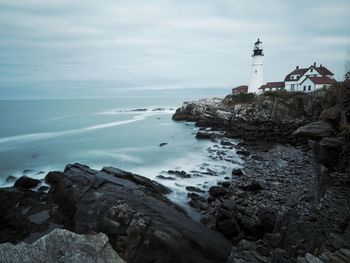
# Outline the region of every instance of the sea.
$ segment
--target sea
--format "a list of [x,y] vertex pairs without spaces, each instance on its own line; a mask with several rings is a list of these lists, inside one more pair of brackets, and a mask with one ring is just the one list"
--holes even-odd
[[[194,139],[198,128],[191,122],[176,122],[172,120],[172,116],[177,108],[181,106],[184,101],[195,100],[208,97],[223,97],[230,92],[226,89],[198,89],[154,91],[140,93],[136,91],[124,96],[108,98],[60,99],[51,98],[43,99],[0,100],[0,187],[10,187],[13,183],[6,180],[11,175],[17,177],[25,175],[34,178],[43,179],[48,172],[53,170],[62,171],[68,163],[77,163],[85,164],[94,169],[100,169],[105,166],[112,166],[145,176],[161,183],[173,190],[169,197],[173,201],[180,204],[186,203],[187,197],[186,186],[207,187],[230,175],[233,165],[223,165],[209,157],[208,150],[214,143],[210,141]],[[178,180],[161,180],[156,177],[162,175],[167,176],[167,170],[183,170],[187,172],[195,170],[203,169],[203,164],[220,167],[220,176],[213,176],[177,179]],[[239,159],[233,151],[233,157],[237,159],[237,168],[240,163]]]

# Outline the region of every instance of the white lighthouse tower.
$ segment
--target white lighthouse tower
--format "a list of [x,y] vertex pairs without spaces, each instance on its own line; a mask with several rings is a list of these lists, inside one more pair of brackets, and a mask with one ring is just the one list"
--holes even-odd
[[255,93],[259,94],[260,92],[259,88],[263,85],[263,55],[264,57],[262,43],[258,38],[257,42],[255,42],[252,57],[253,57],[252,64],[252,73],[250,83],[248,90],[249,93]]

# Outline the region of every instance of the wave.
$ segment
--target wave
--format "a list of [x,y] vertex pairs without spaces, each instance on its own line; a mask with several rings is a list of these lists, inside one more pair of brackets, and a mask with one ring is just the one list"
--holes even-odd
[[103,111],[101,111],[94,114],[99,115],[113,115],[132,114],[136,114],[141,112],[148,115],[168,114],[172,114],[176,111],[172,108],[166,108],[159,106],[149,106],[151,107],[139,108],[122,108],[110,109]]
[[75,129],[63,131],[55,132],[33,133],[7,137],[0,138],[0,144],[3,144],[11,142],[24,142],[40,140],[69,135],[77,134],[95,130],[113,127],[127,124],[139,121],[145,119],[146,115],[138,115],[128,120],[112,122],[80,128],[79,129]]

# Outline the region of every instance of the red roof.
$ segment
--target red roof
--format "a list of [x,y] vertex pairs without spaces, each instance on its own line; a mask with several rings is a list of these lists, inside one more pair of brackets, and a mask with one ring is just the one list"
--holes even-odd
[[[307,77],[315,84],[333,84],[337,82],[337,81],[328,77],[324,76],[322,77]],[[304,79],[303,83],[305,81]]]
[[294,80],[299,80],[299,78],[303,75],[312,67],[317,71],[323,76],[331,75],[333,76],[334,74],[329,70],[326,67],[322,66],[319,67],[311,66],[308,68],[298,68],[293,71],[290,73],[285,77],[285,81],[291,81],[292,79],[290,78],[292,74],[293,75],[297,75],[301,76],[297,79]]
[[237,93],[242,93],[240,92],[247,93],[248,91],[248,86],[246,85],[243,85],[239,86],[235,88],[232,89],[232,92]]
[[287,75],[284,80],[286,81],[290,81],[291,80],[290,76],[291,78],[291,75],[298,75],[302,76],[303,75],[307,72],[309,68],[303,68],[299,69],[300,68],[296,69]]
[[280,88],[285,87],[285,82],[281,81],[283,82],[269,82],[266,84],[261,86],[259,89],[265,89]]
[[325,67],[323,66],[319,66],[321,67],[315,67],[315,68],[320,74],[324,76],[327,75],[333,75],[331,76],[335,75],[329,70]]

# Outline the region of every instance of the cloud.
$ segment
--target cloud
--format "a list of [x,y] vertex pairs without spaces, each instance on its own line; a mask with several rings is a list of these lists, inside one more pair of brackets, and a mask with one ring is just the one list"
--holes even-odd
[[269,81],[282,79],[287,72],[296,65],[307,66],[314,61],[320,61],[341,76],[342,55],[349,47],[350,34],[348,30],[350,2],[343,0],[330,1],[318,0],[306,1],[214,0],[195,1],[153,0],[146,1],[136,0],[42,0],[10,1],[0,0],[0,97],[17,94],[21,96],[27,96],[22,87],[30,84],[33,94],[52,94],[53,86],[56,94],[66,95],[73,94],[73,89],[80,85],[89,94],[108,94],[112,90],[102,85],[112,85],[115,91],[120,90],[124,87],[136,88],[151,87],[172,88],[209,86],[216,87],[229,87],[249,82],[252,45],[258,36],[263,40],[265,49],[265,79]]

